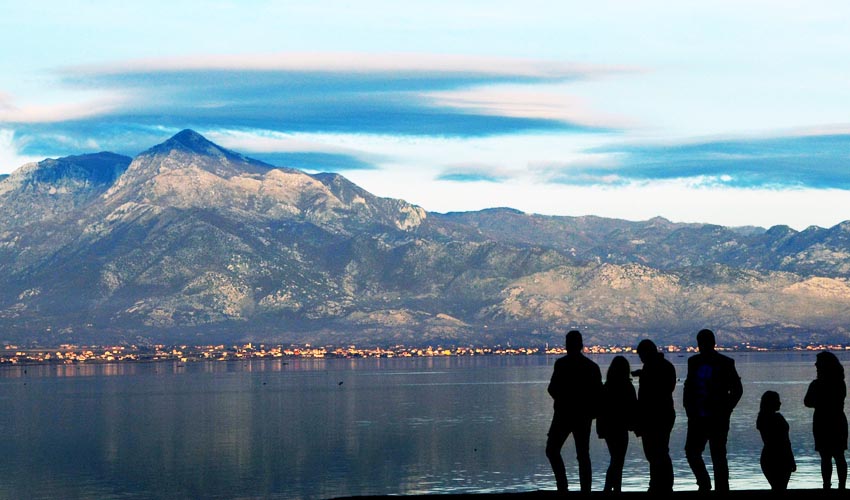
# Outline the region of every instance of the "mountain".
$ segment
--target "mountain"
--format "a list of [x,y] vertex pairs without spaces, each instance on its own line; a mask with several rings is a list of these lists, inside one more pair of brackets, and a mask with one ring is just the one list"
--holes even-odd
[[787,226],[776,226],[768,229],[749,227],[744,228],[724,227],[715,225],[674,223],[661,217],[635,222],[591,216],[575,217],[561,217],[525,214],[514,209],[490,209],[477,212],[434,214],[439,218],[472,228],[483,237],[523,245],[545,244],[582,260],[623,264],[637,263],[664,270],[718,264],[757,270],[798,272],[808,275],[850,277],[850,239],[850,221],[826,229],[813,226],[800,233]]
[[263,217],[279,220],[295,218],[343,232],[357,230],[362,226],[377,223],[399,226],[416,226],[425,212],[401,201],[376,198],[338,175],[328,174],[311,176],[297,170],[275,167],[217,146],[191,130],[184,130],[165,142],[142,153],[134,159],[127,170],[105,194],[101,208],[112,212],[126,203],[156,207],[160,209],[207,210],[219,213],[231,213],[250,218]]
[[688,343],[699,328],[712,326],[727,340],[781,344],[820,339],[847,340],[844,320],[850,311],[850,221],[831,228],[729,228],[706,224],[679,224],[660,218],[636,222],[595,217],[557,217],[526,214],[506,207],[466,213],[429,213],[402,200],[376,197],[338,174],[310,174],[257,161],[215,144],[187,129],[131,159],[105,152],[26,164],[0,183],[0,338],[8,342],[206,342],[241,341],[392,344],[554,342],[569,328],[582,327],[589,342],[629,343],[648,335],[664,343]]
[[51,220],[60,220],[76,209],[86,205],[92,200],[103,194],[121,175],[132,161],[127,157],[106,152],[101,153],[46,160],[36,163],[26,164],[0,182],[0,217],[4,228]]

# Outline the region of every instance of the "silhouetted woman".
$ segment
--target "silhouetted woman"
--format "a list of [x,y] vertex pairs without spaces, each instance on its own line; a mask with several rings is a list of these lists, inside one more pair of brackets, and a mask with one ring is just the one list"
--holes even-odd
[[600,412],[597,418],[597,433],[599,437],[605,439],[610,455],[610,462],[607,472],[603,491],[610,492],[621,492],[623,468],[629,440],[628,432],[634,428],[633,424],[637,400],[636,393],[630,378],[630,367],[626,358],[622,356],[616,356],[612,361],[608,369],[600,403]]
[[821,459],[821,471],[825,490],[831,488],[832,461],[834,458],[840,489],[844,489],[846,484],[847,468],[844,452],[847,448],[848,434],[848,424],[844,409],[844,402],[846,395],[843,366],[832,352],[825,351],[817,354],[816,361],[817,378],[810,385],[804,399],[805,406],[814,408],[813,427],[815,450],[819,452]]
[[773,490],[782,491],[786,490],[792,472],[796,471],[796,465],[789,436],[789,425],[779,411],[781,403],[779,394],[773,391],[766,391],[762,396],[756,426],[759,431],[764,444],[760,461],[762,470]]

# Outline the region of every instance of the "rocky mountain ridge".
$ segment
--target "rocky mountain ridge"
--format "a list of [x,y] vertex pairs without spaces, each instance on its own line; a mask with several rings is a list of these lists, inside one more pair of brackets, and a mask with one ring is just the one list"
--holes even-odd
[[189,339],[205,342],[245,340],[286,342],[433,343],[558,342],[560,334],[573,327],[583,328],[590,342],[628,343],[645,334],[664,342],[688,342],[698,328],[714,327],[728,339],[784,344],[810,339],[846,340],[845,319],[850,311],[850,221],[831,228],[729,228],[706,224],[679,224],[660,218],[637,222],[593,217],[557,217],[525,214],[509,208],[446,214],[429,213],[404,201],[377,197],[337,174],[315,174],[269,165],[216,145],[188,129],[131,159],[107,153],[49,160],[21,167],[0,184],[0,340],[49,343],[108,341],[147,342]]
[[24,165],[8,176],[0,181],[0,218],[3,228],[31,223],[36,221],[41,222],[59,218],[84,206],[102,194],[124,173],[132,160],[128,157],[106,152],[47,160]]

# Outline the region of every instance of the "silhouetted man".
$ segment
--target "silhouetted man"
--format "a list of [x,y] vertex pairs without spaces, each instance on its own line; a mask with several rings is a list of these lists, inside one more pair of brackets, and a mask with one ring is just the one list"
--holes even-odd
[[676,375],[674,366],[668,361],[651,340],[645,339],[637,345],[637,352],[643,364],[643,368],[632,373],[639,377],[638,408],[636,434],[641,437],[645,456],[649,464],[650,476],[649,493],[663,494],[672,492],[674,479],[672,462],[669,452],[669,442],[675,419],[675,412],[672,394],[676,384]]
[[684,387],[684,405],[688,419],[688,427],[685,447],[686,457],[695,477],[700,491],[709,491],[711,487],[711,480],[702,457],[706,443],[708,443],[714,471],[715,491],[729,491],[729,476],[726,446],[731,414],[741,397],[743,392],[741,381],[732,359],[715,351],[715,336],[711,330],[703,329],[697,335],[699,354],[690,357],[688,361],[688,372]]
[[567,355],[560,358],[555,362],[553,374],[547,390],[554,400],[554,415],[548,434],[546,453],[555,475],[558,491],[565,492],[569,489],[565,467],[561,454],[561,449],[569,435],[573,433],[579,470],[581,492],[589,492],[591,485],[591,465],[589,447],[592,420],[596,417],[597,402],[602,390],[601,373],[597,364],[583,355],[583,341],[580,332],[573,330],[566,335],[566,345]]

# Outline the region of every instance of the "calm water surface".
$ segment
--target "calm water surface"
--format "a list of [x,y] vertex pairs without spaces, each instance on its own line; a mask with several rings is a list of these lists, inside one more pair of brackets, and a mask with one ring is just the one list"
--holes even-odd
[[[543,450],[552,411],[546,388],[555,356],[408,359],[306,360],[166,364],[0,367],[0,498],[325,498],[356,495],[513,491],[555,488]],[[802,407],[803,394],[815,374],[814,353],[732,354],[744,382],[745,396],[733,415],[729,449],[732,488],[769,488],[758,467],[761,443],[755,424],[760,395],[767,389],[781,393],[782,411],[790,425],[798,469],[789,486],[793,488],[820,487],[819,465],[811,434],[811,410]],[[685,418],[681,412],[681,382],[685,376],[686,356],[671,355],[681,381],[675,395],[678,416],[671,442],[678,491],[697,488],[684,457]],[[632,437],[625,467],[624,490],[645,490],[648,471],[638,440]],[[608,457],[603,441],[591,439],[595,489],[601,489]],[[578,483],[572,440],[563,448],[570,480]],[[612,356],[594,356],[605,372]],[[838,353],[846,366],[850,354]]]

